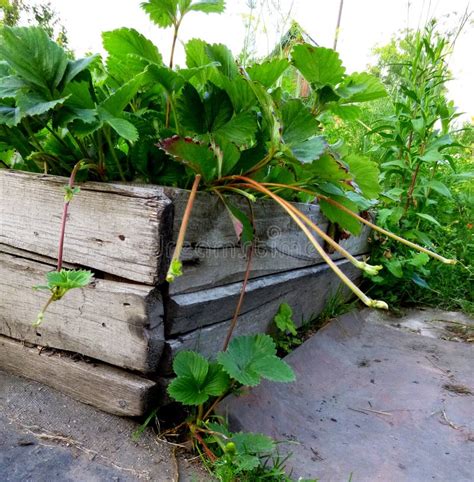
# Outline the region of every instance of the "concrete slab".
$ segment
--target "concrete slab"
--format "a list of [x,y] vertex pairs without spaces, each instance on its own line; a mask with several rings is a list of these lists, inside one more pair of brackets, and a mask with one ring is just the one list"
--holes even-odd
[[168,481],[178,481],[178,467],[173,447],[157,440],[151,432],[147,432],[135,443],[131,436],[138,426],[136,422],[104,413],[74,400],[44,385],[0,372],[0,481],[6,482],[32,481],[36,482],[63,481],[135,481],[139,480]]
[[322,482],[339,482],[351,480],[355,482],[405,482],[447,481],[466,482],[474,480],[474,349],[472,344],[425,337],[406,329],[394,328],[394,319],[354,312],[335,320],[287,357],[298,377],[294,384],[265,383],[239,397],[228,397],[220,407],[221,413],[227,413],[233,429],[265,433],[279,440],[289,440],[294,443],[282,445],[281,451],[294,453],[287,465],[293,477],[316,478]]

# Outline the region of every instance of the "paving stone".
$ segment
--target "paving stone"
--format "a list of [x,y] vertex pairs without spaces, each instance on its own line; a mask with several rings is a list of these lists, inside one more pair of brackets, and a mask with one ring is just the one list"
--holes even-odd
[[293,442],[281,446],[281,453],[294,453],[287,463],[287,470],[292,472],[292,477],[317,478],[322,482],[352,481],[357,482],[404,482],[449,481],[466,482],[474,480],[474,387],[473,344],[424,337],[405,328],[394,328],[394,319],[366,312],[354,312],[335,319],[286,358],[297,374],[297,382],[290,384],[264,383],[239,397],[229,397],[220,405],[220,412],[228,415],[232,429],[266,433],[276,439]]
[[150,480],[162,482],[178,481],[178,467],[173,448],[167,444],[158,442],[151,432],[147,432],[135,443],[131,436],[138,426],[136,421],[110,415],[78,402],[44,385],[0,372],[0,482],[33,482],[68,481],[92,482],[97,481],[125,481]]

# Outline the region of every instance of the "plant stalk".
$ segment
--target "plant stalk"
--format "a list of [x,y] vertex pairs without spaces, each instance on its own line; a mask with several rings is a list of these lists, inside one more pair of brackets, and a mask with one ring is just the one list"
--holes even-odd
[[201,178],[201,174],[197,174],[195,178],[186,207],[183,217],[179,232],[177,241],[173,255],[168,272],[167,277],[167,281],[171,281],[175,278],[171,272],[171,268],[173,267],[173,262],[179,262],[182,250],[187,229],[188,225],[194,202],[197,192]]
[[[365,219],[339,203],[328,197],[310,190],[289,185],[274,183],[262,183],[263,186],[270,186],[294,190],[299,192],[303,192],[314,196],[325,201],[358,220],[360,222],[368,226],[372,229],[381,233],[388,237],[408,246],[413,249],[420,251],[445,264],[455,265],[458,261],[454,259],[448,259],[418,245],[398,236],[395,234],[380,227]],[[232,178],[238,179],[242,176],[232,176]]]
[[235,310],[234,315],[227,333],[225,341],[223,347],[222,351],[226,351],[230,342],[238,320],[242,306],[250,274],[251,269],[251,265],[254,249],[252,243],[248,249],[247,254],[247,264],[243,282],[242,285],[238,302]]
[[[70,201],[65,201],[64,204],[62,217],[60,231],[59,245],[58,249],[57,272],[61,271],[63,262],[63,256],[64,242],[66,226],[67,222],[68,212]],[[79,161],[79,162],[75,164],[70,176],[68,185],[70,189],[74,189],[75,178],[80,168],[83,167],[83,161]]]
[[373,300],[368,297],[344,274],[324,250],[304,223],[300,220],[299,216],[295,215],[292,210],[288,208],[284,200],[258,183],[250,179],[244,178],[240,176],[234,176],[246,181],[256,190],[267,195],[276,201],[279,205],[283,207],[293,220],[300,228],[318,252],[322,258],[346,286],[365,304],[370,307],[385,309],[389,309],[387,305],[384,301]]

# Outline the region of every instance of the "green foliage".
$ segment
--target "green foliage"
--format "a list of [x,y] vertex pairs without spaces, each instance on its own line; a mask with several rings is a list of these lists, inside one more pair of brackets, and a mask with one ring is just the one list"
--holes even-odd
[[46,278],[47,284],[35,286],[34,289],[39,290],[46,290],[50,292],[50,297],[43,309],[39,312],[36,320],[33,324],[34,328],[40,326],[44,319],[45,312],[51,303],[61,300],[67,292],[73,289],[83,288],[90,284],[93,276],[91,272],[86,270],[72,270],[60,269],[62,270],[47,273]]
[[151,0],[141,4],[143,9],[149,16],[152,21],[160,27],[164,28],[179,24],[186,13],[193,11],[207,13],[222,13],[225,8],[225,0],[198,0],[194,1],[190,0]]
[[382,56],[380,71],[389,84],[393,105],[393,112],[377,121],[371,131],[373,156],[381,160],[382,205],[378,212],[378,224],[413,241],[459,260],[461,264],[455,268],[428,262],[428,256],[414,254],[407,249],[397,246],[382,236],[374,236],[373,258],[386,268],[383,276],[372,277],[378,291],[395,303],[416,301],[456,308],[472,309],[473,278],[472,267],[473,263],[472,234],[468,228],[472,215],[472,201],[467,200],[472,189],[472,179],[463,176],[472,170],[472,139],[460,142],[462,136],[456,133],[451,126],[457,115],[453,105],[446,97],[446,84],[450,78],[446,57],[450,47],[447,39],[436,32],[432,24],[424,32],[410,33],[398,43],[392,43],[386,58]]
[[270,480],[286,482],[291,480],[285,473],[285,463],[288,457],[282,459],[277,452],[277,443],[267,436],[256,433],[231,433],[223,422],[206,422],[206,428],[211,434],[205,439],[209,447],[218,458],[215,462],[207,464],[209,470],[219,481],[228,482],[237,480],[241,481]]
[[168,388],[168,392],[173,399],[185,405],[201,405],[208,401],[211,396],[219,396],[226,392],[229,387],[229,378],[219,365],[215,363],[210,363],[196,352],[187,352],[180,352],[176,357],[173,364],[174,371],[177,376],[173,381]]
[[[313,93],[307,100],[292,98],[276,87],[279,78],[290,66],[288,59],[271,60],[252,66],[247,73],[239,70],[229,49],[221,44],[210,45],[200,40],[192,40],[186,46],[187,68],[175,70],[163,66],[161,53],[151,41],[135,30],[123,28],[103,34],[104,46],[108,53],[105,65],[97,56],[74,61],[40,29],[8,28],[3,31],[0,44],[0,56],[6,62],[4,74],[0,76],[0,141],[5,144],[4,151],[17,150],[22,160],[15,159],[17,167],[34,171],[47,170],[53,174],[67,175],[81,158],[95,165],[88,175],[101,180],[142,180],[187,188],[195,174],[201,174],[206,189],[221,184],[226,176],[251,174],[258,181],[296,185],[346,202],[355,211],[367,208],[369,199],[377,195],[376,171],[360,155],[357,162],[327,143],[320,119],[323,112],[331,116],[332,109],[348,107],[384,94],[376,79],[366,74],[347,76],[336,52],[300,44],[293,50],[293,64],[312,81]],[[197,2],[169,0],[165,2],[147,2],[144,7],[160,26],[173,22],[189,11],[220,12],[224,2]],[[360,225],[336,208],[322,204],[322,208],[328,216],[353,233],[359,233]],[[289,190],[282,192],[288,199],[297,200],[299,196]]]
[[296,326],[293,320],[293,311],[287,303],[282,303],[280,306],[278,311],[274,318],[274,321],[277,331],[271,335],[279,352],[290,353],[291,351],[302,343],[302,337],[298,334]]
[[56,300],[61,299],[69,290],[77,288],[82,288],[90,284],[92,277],[92,272],[85,270],[69,270],[63,269],[59,271],[50,272],[46,274],[47,285],[43,286],[36,286],[35,289],[42,290],[50,290],[54,295]]
[[258,334],[238,337],[231,341],[227,351],[219,353],[217,359],[227,373],[235,380],[243,385],[250,386],[255,386],[259,384],[262,378],[278,382],[290,382],[295,380],[295,376],[291,368],[283,361],[276,356],[276,346],[272,339],[266,335]]
[[284,333],[288,332],[293,335],[297,335],[296,327],[294,323],[292,318],[293,312],[290,306],[286,303],[282,303],[280,306],[278,311],[274,318],[275,324],[279,331]]

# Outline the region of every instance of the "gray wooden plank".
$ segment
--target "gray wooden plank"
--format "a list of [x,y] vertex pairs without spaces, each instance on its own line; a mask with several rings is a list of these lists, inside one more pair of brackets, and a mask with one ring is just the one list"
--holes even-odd
[[79,360],[73,360],[69,354],[38,350],[39,347],[30,348],[25,346],[20,342],[0,335],[0,369],[16,375],[28,378],[43,383],[64,393],[75,399],[110,413],[123,416],[144,416],[152,406],[159,393],[159,388],[155,382],[134,374],[100,363],[92,363]]
[[[287,302],[293,309],[295,325],[299,326],[317,316],[323,309],[329,298],[337,292],[341,285],[340,281],[327,265],[320,265],[256,279],[249,282],[235,335],[263,332],[268,332],[272,327],[274,317],[281,303]],[[240,292],[241,282],[230,285],[188,294],[177,295],[172,298],[166,321],[170,334],[166,344],[160,374],[169,373],[172,358],[181,350],[196,350],[208,357],[214,356],[222,347]],[[347,261],[337,261],[338,266],[353,280],[360,279],[360,271]],[[347,296],[347,290],[342,291]]]
[[[155,284],[159,279],[159,261],[162,251],[162,235],[166,232],[167,220],[170,203],[162,188],[156,186],[142,187],[124,184],[84,183],[71,204],[66,234],[64,253],[65,261],[147,284]],[[64,196],[63,186],[67,184],[66,178],[1,169],[0,174],[0,242],[27,251],[47,256],[56,256]]]
[[35,329],[31,324],[49,296],[48,292],[32,290],[33,285],[44,284],[44,274],[54,269],[51,265],[30,260],[0,252],[0,334],[32,343],[75,352],[122,367],[145,372],[153,371],[156,367],[163,348],[164,331],[162,321],[163,307],[156,289],[149,286],[98,279],[86,288],[73,290],[65,295],[63,299],[51,305],[41,326]]
[[[186,234],[182,257],[184,274],[168,287],[171,295],[191,292],[243,280],[247,264],[246,251],[239,245],[232,223],[226,210],[217,196],[202,192],[197,195]],[[270,200],[263,199],[253,204],[256,232],[256,245],[252,262],[251,279],[267,275],[318,264],[323,261],[304,234],[283,209]],[[184,191],[165,188],[165,193],[173,200],[174,214],[172,241],[166,251],[171,255],[177,238],[189,194]],[[321,213],[318,204],[295,203],[295,205],[325,232],[328,227],[328,221]],[[368,253],[367,240],[369,230],[364,229],[360,237],[351,237],[340,244],[354,255]],[[233,195],[232,202],[248,214],[249,208],[246,200]],[[341,259],[339,253],[334,253],[330,256],[334,259]],[[318,242],[324,242],[317,236]]]

